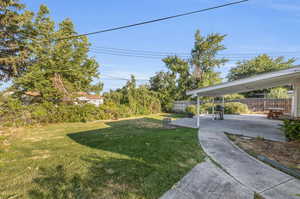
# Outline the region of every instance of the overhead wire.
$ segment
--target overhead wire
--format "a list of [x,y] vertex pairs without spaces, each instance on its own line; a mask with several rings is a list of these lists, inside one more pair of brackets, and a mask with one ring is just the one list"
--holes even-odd
[[57,40],[62,40],[74,38],[79,37],[86,36],[103,33],[105,32],[109,32],[122,29],[126,29],[132,27],[139,26],[156,22],[168,20],[174,18],[176,18],[194,14],[207,11],[225,7],[237,4],[243,3],[248,1],[250,0],[240,0],[242,1],[237,1],[219,5],[217,6],[206,8],[194,11],[188,12],[183,13],[171,16],[164,17],[151,20],[145,21],[140,22],[127,25],[119,26],[101,30],[75,35],[67,37],[64,37],[56,39]]

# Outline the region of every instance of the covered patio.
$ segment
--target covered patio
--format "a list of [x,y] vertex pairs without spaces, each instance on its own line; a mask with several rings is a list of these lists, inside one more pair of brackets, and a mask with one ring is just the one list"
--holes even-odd
[[[196,123],[196,127],[201,127],[200,120],[200,97],[221,97],[228,94],[247,92],[257,90],[271,88],[281,86],[292,85],[294,90],[292,100],[292,108],[291,117],[296,118],[300,118],[300,66],[278,71],[266,73],[246,78],[216,85],[203,88],[187,91],[187,95],[197,96],[197,108]],[[226,115],[225,118],[226,121]]]

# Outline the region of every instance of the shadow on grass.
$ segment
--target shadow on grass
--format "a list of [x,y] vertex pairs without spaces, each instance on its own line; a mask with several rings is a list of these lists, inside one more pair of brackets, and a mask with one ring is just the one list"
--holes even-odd
[[60,165],[55,168],[41,168],[39,173],[40,177],[34,179],[33,182],[38,186],[34,189],[30,190],[28,194],[29,198],[36,199],[46,199],[55,198],[59,199],[68,198],[91,198],[91,193],[90,188],[86,185],[85,181],[77,174],[71,177],[67,176],[64,166]]
[[86,154],[80,157],[89,166],[86,174],[71,174],[74,176],[68,176],[62,166],[53,169],[43,169],[39,178],[35,179],[36,189],[30,191],[29,195],[34,199],[43,198],[132,198],[145,198],[150,199],[159,197],[175,183],[189,170],[204,158],[201,151],[198,147],[196,132],[194,129],[187,129],[183,128],[173,129],[164,129],[160,120],[149,118],[140,118],[142,119],[127,120],[105,123],[110,127],[68,134],[69,138],[82,145],[94,149],[99,149],[94,153]]

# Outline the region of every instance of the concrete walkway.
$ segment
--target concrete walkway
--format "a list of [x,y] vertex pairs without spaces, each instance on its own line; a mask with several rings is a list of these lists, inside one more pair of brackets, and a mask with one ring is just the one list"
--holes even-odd
[[215,166],[210,160],[200,164],[195,167],[178,183],[170,190],[163,195],[160,199],[205,199],[203,198],[212,199],[253,199],[254,193],[245,187],[228,175],[221,169]]
[[[200,122],[201,126],[199,132],[199,140],[203,149],[215,162],[221,166],[222,170],[210,162],[202,163],[198,165],[188,174],[172,189],[165,194],[161,199],[182,198],[194,199],[198,198],[202,199],[220,198],[224,199],[241,198],[252,198],[255,192],[260,194],[267,199],[299,199],[300,197],[295,195],[300,194],[300,181],[265,164],[250,156],[231,143],[224,133],[225,130],[230,133],[241,134],[252,137],[261,136],[274,140],[285,141],[284,137],[278,129],[280,122],[269,120],[258,115],[256,116],[230,116],[230,119],[222,121],[214,121],[207,117],[202,117]],[[195,119],[182,119],[174,121],[174,124],[182,126],[195,127]],[[232,195],[228,194],[227,189]]]

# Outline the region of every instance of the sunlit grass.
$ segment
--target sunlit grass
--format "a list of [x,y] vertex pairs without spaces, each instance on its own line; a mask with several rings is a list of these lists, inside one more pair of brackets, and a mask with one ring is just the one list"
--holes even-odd
[[40,127],[20,129],[11,136],[2,141],[0,147],[0,198],[158,198],[194,166],[203,160],[204,156],[198,144],[196,130],[187,128],[165,129],[162,125],[162,115],[152,115],[147,117],[118,121],[56,124]]

